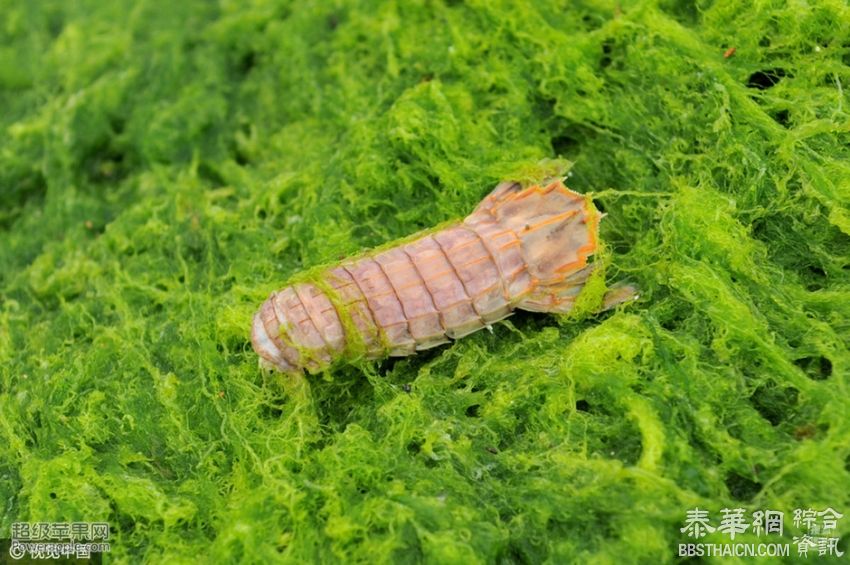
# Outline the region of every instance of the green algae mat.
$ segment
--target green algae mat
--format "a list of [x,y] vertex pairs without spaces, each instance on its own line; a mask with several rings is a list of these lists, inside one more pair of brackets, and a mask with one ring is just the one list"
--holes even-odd
[[[48,528],[109,525],[104,562],[616,563],[697,561],[755,563],[837,561],[850,547],[850,359],[850,8],[841,1],[420,1],[356,2],[194,1],[82,2],[0,0],[0,535],[6,545]],[[640,287],[640,300],[609,312],[561,318],[524,312],[455,343],[404,359],[347,366],[299,381],[262,371],[250,344],[251,317],[268,294],[298,272],[464,215],[503,178],[534,178],[553,159],[572,163],[566,182],[608,214],[600,225],[607,282],[626,280]]]

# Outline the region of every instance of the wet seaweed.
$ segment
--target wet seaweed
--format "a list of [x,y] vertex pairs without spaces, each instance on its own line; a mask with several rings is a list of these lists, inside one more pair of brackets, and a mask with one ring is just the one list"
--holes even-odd
[[[305,561],[415,562],[672,561],[687,508],[850,508],[850,145],[850,35],[846,3],[716,2],[221,2],[0,2],[0,409],[0,532],[16,521],[105,521],[112,525],[115,560]],[[640,286],[642,299],[628,308],[564,319],[525,313],[445,347],[406,359],[341,367],[299,382],[262,372],[249,344],[250,318],[267,294],[300,272],[465,215],[500,179],[533,174],[540,160],[557,156],[573,161],[567,185],[594,198],[601,211],[607,282],[626,279]]]

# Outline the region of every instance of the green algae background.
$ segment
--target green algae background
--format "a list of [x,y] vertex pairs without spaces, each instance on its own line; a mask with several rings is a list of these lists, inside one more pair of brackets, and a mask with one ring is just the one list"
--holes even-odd
[[[841,1],[556,2],[450,1],[347,2],[201,1],[81,2],[0,0],[0,529],[4,538],[15,521],[105,521],[111,523],[113,561],[534,563],[541,562],[674,562],[687,509],[777,509],[786,512],[785,543],[800,532],[790,524],[793,508],[831,508],[850,514],[850,27],[850,8]],[[296,383],[260,371],[249,342],[250,318],[269,292],[303,270],[466,214],[502,177],[533,173],[539,160],[558,156],[574,162],[567,184],[593,196],[602,211],[608,282],[627,279],[641,287],[641,300],[616,311],[572,320],[522,313],[492,329],[411,358],[344,368]],[[849,517],[839,522],[840,548],[848,552]],[[702,541],[729,541],[717,532]],[[750,531],[735,540],[758,541]]]

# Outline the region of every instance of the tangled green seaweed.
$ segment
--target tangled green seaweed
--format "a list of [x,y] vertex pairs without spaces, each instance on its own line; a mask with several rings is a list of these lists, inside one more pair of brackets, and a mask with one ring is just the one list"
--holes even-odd
[[[115,561],[305,561],[503,563],[674,561],[686,510],[826,508],[850,512],[850,103],[850,10],[843,1],[557,1],[161,2],[0,2],[0,470],[0,539],[16,521],[108,521]],[[305,381],[283,381],[260,371],[249,342],[251,316],[268,293],[296,273],[466,214],[498,181],[557,154],[574,162],[568,186],[593,197],[602,212],[608,281],[628,279],[641,287],[641,300],[628,309],[567,320],[526,313],[442,348],[405,359],[338,369]],[[836,531],[848,551],[849,518]],[[786,518],[785,542],[800,533]],[[757,542],[750,530],[736,539]]]

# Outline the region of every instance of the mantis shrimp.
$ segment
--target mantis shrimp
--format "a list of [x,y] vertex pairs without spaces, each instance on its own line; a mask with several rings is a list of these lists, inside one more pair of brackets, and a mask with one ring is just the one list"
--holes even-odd
[[[327,269],[309,281],[296,283],[271,294],[253,318],[252,343],[263,364],[289,374],[321,371],[340,358],[364,355],[369,358],[410,355],[467,335],[511,315],[517,309],[537,312],[568,313],[596,265],[587,260],[596,251],[598,226],[601,216],[589,198],[567,189],[560,179],[524,188],[519,182],[502,182],[464,219],[381,251],[374,251]],[[603,309],[626,300],[631,289],[607,294]]]

